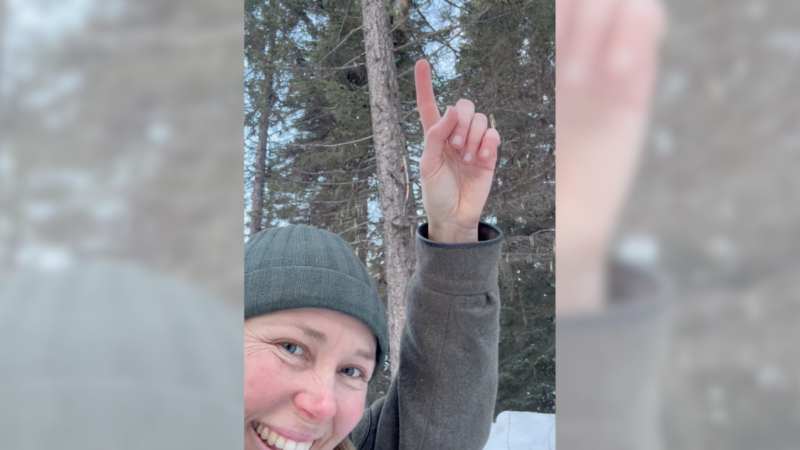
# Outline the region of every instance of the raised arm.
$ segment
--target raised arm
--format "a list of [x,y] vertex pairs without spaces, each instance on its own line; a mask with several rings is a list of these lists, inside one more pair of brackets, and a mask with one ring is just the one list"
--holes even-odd
[[360,450],[431,449],[479,450],[484,447],[490,432],[496,398],[500,307],[497,279],[501,232],[490,225],[478,223],[490,189],[499,141],[496,130],[487,128],[486,115],[475,114],[472,102],[461,100],[440,118],[431,85],[430,69],[426,61],[418,61],[416,68],[418,106],[425,133],[425,146],[420,164],[423,202],[429,222],[419,228],[416,240],[417,264],[406,294],[407,318],[402,332],[399,368],[386,396],[371,405],[350,437]]

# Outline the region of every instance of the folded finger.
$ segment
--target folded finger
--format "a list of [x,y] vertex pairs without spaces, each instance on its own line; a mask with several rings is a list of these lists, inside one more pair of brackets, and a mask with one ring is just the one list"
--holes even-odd
[[569,28],[571,24],[571,19],[575,9],[576,0],[556,0],[556,42],[557,48],[562,48],[559,46],[563,45],[563,39],[569,32]]
[[461,150],[465,144],[475,110],[474,104],[470,101],[465,99],[461,99],[456,103],[456,107],[459,117],[459,122],[453,134],[450,138],[450,145],[457,150]]
[[445,146],[448,138],[451,134],[458,122],[458,111],[454,108],[448,107],[442,119],[428,130],[426,134],[423,152],[423,158],[438,158],[443,155]]
[[596,67],[599,51],[605,44],[609,36],[610,26],[623,0],[584,0],[573,6],[575,10],[572,17],[567,18],[571,21],[569,26],[571,33],[562,37],[562,41],[558,43],[560,47],[557,70],[561,73],[561,79],[571,84],[582,84],[596,75]]
[[488,169],[493,170],[495,166],[497,157],[497,149],[500,143],[500,136],[496,129],[488,129],[484,134],[479,147],[477,161],[476,159],[476,164]]
[[479,113],[474,115],[469,128],[469,132],[466,144],[462,153],[462,159],[464,163],[468,164],[475,161],[479,147],[488,127],[488,118],[483,114]]

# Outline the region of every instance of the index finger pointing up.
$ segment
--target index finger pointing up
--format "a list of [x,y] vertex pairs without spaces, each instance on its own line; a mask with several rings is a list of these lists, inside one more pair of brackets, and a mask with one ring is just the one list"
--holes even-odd
[[429,63],[425,59],[417,61],[415,68],[415,79],[417,103],[424,132],[427,133],[428,129],[437,123],[440,119],[439,112],[434,95]]

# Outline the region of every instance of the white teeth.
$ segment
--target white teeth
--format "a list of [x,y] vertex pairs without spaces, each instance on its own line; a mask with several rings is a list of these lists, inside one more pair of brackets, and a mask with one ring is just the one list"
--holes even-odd
[[282,450],[310,450],[315,441],[300,443],[279,435],[262,424],[258,423],[255,429],[259,436],[270,445]]

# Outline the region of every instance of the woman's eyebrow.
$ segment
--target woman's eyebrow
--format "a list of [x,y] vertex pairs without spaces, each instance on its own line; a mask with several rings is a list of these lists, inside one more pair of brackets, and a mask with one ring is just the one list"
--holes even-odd
[[364,358],[370,361],[375,361],[375,357],[367,351],[362,349],[360,349],[356,352],[356,356],[359,356]]
[[302,330],[305,335],[317,341],[322,344],[325,344],[327,341],[327,335],[320,331],[313,329],[306,325],[299,322],[289,322],[289,324],[294,326]]
[[[323,332],[312,328],[302,323],[298,322],[288,322],[287,324],[294,326],[302,330],[305,335],[317,341],[322,344],[325,344],[327,341],[327,335]],[[375,356],[368,351],[363,349],[360,349],[356,351],[355,355],[361,357],[370,361],[375,361]]]

